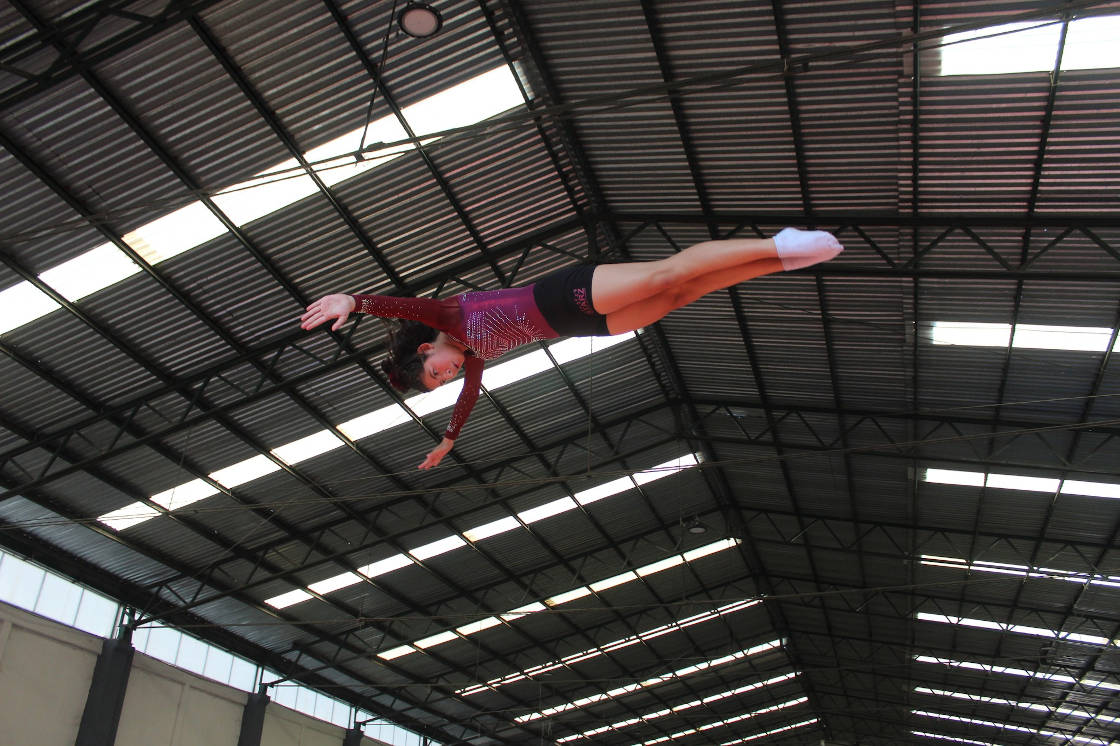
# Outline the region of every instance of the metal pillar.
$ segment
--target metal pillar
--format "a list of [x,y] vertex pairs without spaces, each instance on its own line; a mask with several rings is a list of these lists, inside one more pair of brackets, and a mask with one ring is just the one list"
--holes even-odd
[[267,706],[270,700],[266,686],[262,685],[258,692],[249,695],[243,711],[240,733],[237,746],[260,746],[262,738],[264,721]]
[[103,641],[102,651],[97,660],[74,746],[114,746],[134,654],[130,634],[126,633],[120,637]]

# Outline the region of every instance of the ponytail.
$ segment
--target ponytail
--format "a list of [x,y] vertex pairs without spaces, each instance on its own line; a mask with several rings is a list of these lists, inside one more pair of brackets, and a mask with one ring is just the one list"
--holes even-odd
[[425,342],[433,342],[440,332],[418,321],[401,321],[396,332],[390,326],[390,350],[387,358],[381,362],[381,368],[386,374],[392,386],[401,393],[405,393],[412,389],[427,390],[422,381],[424,359],[416,349]]

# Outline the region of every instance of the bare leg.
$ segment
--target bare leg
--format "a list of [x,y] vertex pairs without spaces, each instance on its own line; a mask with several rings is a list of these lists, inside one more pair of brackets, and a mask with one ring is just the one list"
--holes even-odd
[[695,278],[778,256],[773,239],[728,239],[706,241],[692,246],[670,257],[658,261],[600,265],[595,268],[592,280],[592,305],[599,314],[607,315],[641,301],[682,286]]
[[[729,269],[719,270],[695,277],[679,286],[673,287],[607,314],[607,330],[613,335],[635,330],[656,322],[672,311],[689,304],[709,293],[767,274],[783,271],[782,261],[775,256],[746,263]],[[596,278],[601,267],[596,269]]]

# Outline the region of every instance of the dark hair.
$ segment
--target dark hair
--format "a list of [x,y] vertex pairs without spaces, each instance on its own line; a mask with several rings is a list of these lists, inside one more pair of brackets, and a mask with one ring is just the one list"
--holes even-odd
[[439,331],[417,321],[401,321],[395,332],[390,326],[390,348],[388,357],[381,362],[381,368],[387,375],[392,386],[403,394],[413,388],[424,391],[428,388],[422,383],[423,365],[423,358],[416,349],[425,342],[433,342],[438,335]]

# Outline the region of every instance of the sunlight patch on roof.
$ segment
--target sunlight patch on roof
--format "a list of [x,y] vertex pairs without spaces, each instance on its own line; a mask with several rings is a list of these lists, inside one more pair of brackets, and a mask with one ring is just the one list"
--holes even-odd
[[[502,620],[507,622],[514,621],[534,613],[538,613],[555,607],[539,602],[533,602],[498,615]],[[470,630],[472,625],[465,625],[452,632],[439,633],[445,637],[435,636],[424,638],[425,646],[430,648],[448,641],[468,636],[467,632],[458,632],[458,630]],[[381,658],[388,660],[406,655],[412,652],[417,652],[421,647],[417,641],[377,654]],[[726,539],[712,543],[701,556],[705,556],[737,546],[741,541],[737,539]],[[638,575],[631,573],[632,577],[623,582],[630,582],[637,579]],[[429,642],[439,637],[438,642]]]
[[[524,104],[523,96],[508,66],[504,65],[402,109],[402,114],[418,137],[438,131],[471,125]],[[211,197],[216,205],[238,227],[284,208],[319,191],[316,184],[291,158]],[[228,232],[226,226],[199,200],[123,234],[122,240],[151,266],[184,253]],[[106,288],[140,271],[140,267],[110,241],[42,273],[40,278],[69,300],[74,301]],[[357,129],[303,154],[328,187],[372,169],[415,147],[411,142],[372,152],[363,160],[353,156],[361,141],[362,129]],[[0,291],[0,334],[13,330],[59,308],[56,303],[26,280]],[[407,135],[393,114],[371,123],[367,143],[402,141]]]
[[1025,625],[1020,625],[973,618],[919,612],[915,615],[918,620],[935,622],[1005,632],[1035,636],[1099,646],[1118,645],[1120,642],[1112,641],[1103,636],[1080,633],[1059,631]]
[[1077,735],[1072,733],[1022,726],[1006,722],[997,722],[976,718],[919,710],[911,710],[911,714],[931,718],[973,725],[978,725],[1033,735],[1037,735],[1052,738],[1068,739],[1068,742],[1091,744],[1099,746],[1109,746],[1110,741],[1094,737]]
[[[668,715],[703,706],[751,691],[772,686],[791,680],[797,676],[797,672],[790,672],[762,681],[756,682],[668,708],[644,714],[579,733],[573,734],[557,739],[555,743],[565,743],[594,737],[608,731],[618,731],[638,723],[645,723]],[[617,696],[642,688],[640,685],[634,684],[614,690]],[[588,697],[582,706],[613,697],[610,692],[592,698]],[[563,709],[551,708],[542,712],[547,713],[551,710],[558,712],[574,709],[574,706],[562,705]],[[535,717],[524,716],[514,720],[524,722]],[[660,678],[649,680],[658,683],[670,678]],[[624,688],[629,691],[623,692]]]
[[[1053,70],[1057,57],[1061,24],[1055,21],[1041,27],[1038,22],[1010,23],[945,36],[941,53],[941,76],[986,75],[1025,72],[1048,72]],[[1096,16],[1070,21],[1061,66],[1062,70],[1111,68],[1120,67],[1120,48],[1114,41],[1120,37],[1120,16]]]
[[[596,657],[699,624],[716,619],[754,606],[762,602],[756,599],[751,599],[733,602],[709,611],[687,617],[616,640],[520,671],[495,678],[483,683],[456,690],[454,695],[467,696],[498,688],[507,684],[522,680]],[[575,590],[586,592],[567,600],[589,595],[590,591],[585,588]]]
[[[930,327],[930,341],[936,345],[976,346],[1006,348],[1010,339],[1012,348],[1091,352],[1105,352],[1114,330],[1108,327],[1092,327],[1016,324],[1012,340],[1012,324],[945,321],[934,321]],[[1113,348],[1115,352],[1120,345],[1119,339]]]
[[[565,703],[515,717],[515,722],[524,723],[548,717],[609,699],[614,699],[639,690],[652,688],[669,681],[678,680],[699,672],[709,670],[765,652],[780,648],[781,640],[775,640],[746,649],[639,681],[626,684],[622,686]],[[767,682],[756,684],[753,688],[759,687],[793,678],[794,674],[790,673]]]

